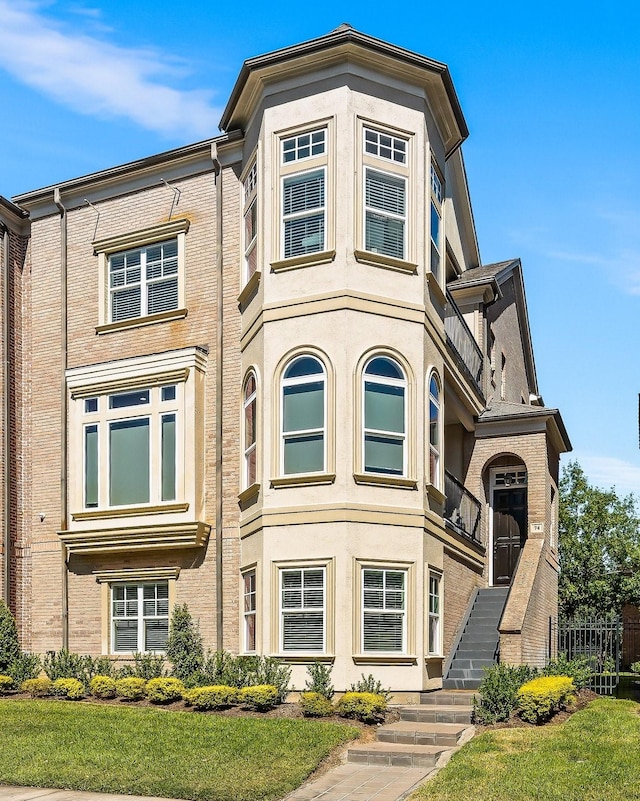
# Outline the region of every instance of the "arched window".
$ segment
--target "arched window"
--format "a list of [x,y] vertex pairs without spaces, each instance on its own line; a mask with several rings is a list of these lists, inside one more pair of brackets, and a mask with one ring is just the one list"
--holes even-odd
[[404,372],[398,363],[388,357],[376,356],[369,361],[365,367],[363,375],[363,462],[364,472],[401,476],[406,475],[406,396],[407,382]]
[[255,375],[252,371],[245,380],[243,405],[244,447],[244,468],[243,483],[245,489],[257,482],[256,435],[257,403],[257,388]]
[[325,368],[317,358],[307,355],[303,355],[293,359],[285,369],[282,380],[282,408],[281,466],[284,475],[319,472],[324,471],[326,462],[325,433],[325,397],[326,377]]
[[441,392],[438,378],[435,372],[431,374],[429,385],[429,480],[432,485],[438,489],[441,489],[441,472],[440,468],[441,448]]

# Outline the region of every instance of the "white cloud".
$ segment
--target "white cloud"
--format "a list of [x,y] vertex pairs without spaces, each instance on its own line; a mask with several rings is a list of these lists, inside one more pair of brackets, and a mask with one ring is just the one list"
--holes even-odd
[[606,490],[614,486],[619,496],[625,496],[630,493],[640,497],[640,466],[614,457],[601,456],[575,453],[570,455],[571,459],[576,459],[588,477],[589,482]]
[[148,49],[131,49],[111,44],[96,37],[67,30],[42,14],[36,3],[0,0],[0,67],[11,73],[18,80],[40,91],[62,104],[84,114],[125,117],[146,129],[169,135],[180,135],[186,138],[204,138],[215,135],[221,112],[211,105],[211,92],[195,90],[180,91],[167,85],[160,79],[178,73],[167,57]]

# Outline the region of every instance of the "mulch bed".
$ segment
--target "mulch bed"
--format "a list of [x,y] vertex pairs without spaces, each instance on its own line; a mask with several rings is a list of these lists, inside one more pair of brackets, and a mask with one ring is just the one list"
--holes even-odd
[[511,728],[538,728],[542,725],[558,725],[564,723],[571,715],[580,710],[585,708],[589,703],[599,697],[596,693],[588,689],[577,690],[575,703],[569,708],[556,713],[551,719],[544,724],[536,724],[527,722],[523,720],[514,712],[508,721],[499,722],[494,724],[476,724],[476,731],[479,733],[498,729]]

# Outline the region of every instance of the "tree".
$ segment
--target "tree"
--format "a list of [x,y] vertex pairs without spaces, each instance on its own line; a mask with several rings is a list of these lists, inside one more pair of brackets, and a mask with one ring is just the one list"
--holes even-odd
[[192,676],[202,670],[204,661],[203,642],[198,623],[194,621],[186,604],[174,606],[171,619],[169,635],[166,652],[167,657],[173,664],[173,675],[183,681],[187,681]]
[[20,653],[20,649],[16,625],[13,615],[3,600],[0,600],[0,674],[6,674],[8,668],[11,663],[19,657]]
[[559,607],[562,614],[569,617],[588,615],[600,617],[620,613],[625,603],[640,605],[640,523],[635,497],[631,494],[621,499],[613,488],[605,490],[590,485],[580,465],[574,460],[563,469],[560,485],[559,536],[560,575],[559,580]]

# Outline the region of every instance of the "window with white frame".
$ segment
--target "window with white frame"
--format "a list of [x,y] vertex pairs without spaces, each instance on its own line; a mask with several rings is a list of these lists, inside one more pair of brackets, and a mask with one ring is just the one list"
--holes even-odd
[[362,626],[362,653],[373,652],[405,653],[407,648],[407,613],[406,596],[407,570],[363,568],[361,572],[362,578]]
[[109,306],[110,322],[118,322],[177,309],[179,304],[178,255],[178,242],[176,238],[117,253],[111,253],[108,258],[109,294]]
[[429,480],[432,485],[440,490],[441,486],[441,477],[440,462],[442,429],[441,412],[441,396],[439,380],[435,372],[432,371],[429,382]]
[[431,271],[438,282],[441,282],[442,276],[442,211],[443,189],[442,181],[436,168],[432,162],[430,169],[430,183],[431,187],[430,200],[430,228],[431,250]]
[[167,644],[169,625],[169,602],[168,581],[152,583],[124,583],[111,585],[111,653],[126,653],[164,651]]
[[441,575],[430,571],[429,576],[428,620],[428,653],[432,655],[440,655],[441,649]]
[[178,393],[180,384],[149,387],[88,397],[82,400],[84,410],[83,421],[84,508],[92,509],[175,501],[177,496],[179,405]]
[[364,249],[369,252],[384,255],[401,260],[407,258],[407,218],[408,140],[367,126],[363,126],[364,194]]
[[285,475],[320,472],[325,471],[326,459],[326,372],[323,364],[315,357],[308,355],[302,355],[293,359],[284,369],[281,385],[281,472]]
[[403,370],[395,360],[385,356],[374,356],[365,366],[363,373],[363,440],[362,447],[364,472],[400,476],[405,476],[407,471],[406,436],[407,421],[406,416],[406,401],[407,381]]
[[280,586],[280,647],[282,653],[293,652],[312,652],[323,653],[326,648],[326,571],[324,567],[309,567],[305,568],[288,568],[279,570]]
[[251,653],[256,651],[256,571],[253,570],[243,573],[243,601],[244,633],[244,649],[245,653]]
[[244,283],[248,282],[257,269],[257,216],[258,212],[257,195],[257,162],[254,161],[247,174],[243,183],[244,201],[244,210],[243,214],[244,224]]
[[326,250],[326,180],[327,128],[315,130],[281,138],[281,257],[285,259],[294,258]]
[[257,404],[257,387],[255,374],[250,372],[245,382],[244,389],[243,414],[244,442],[244,465],[243,485],[246,489],[257,482],[256,436]]

